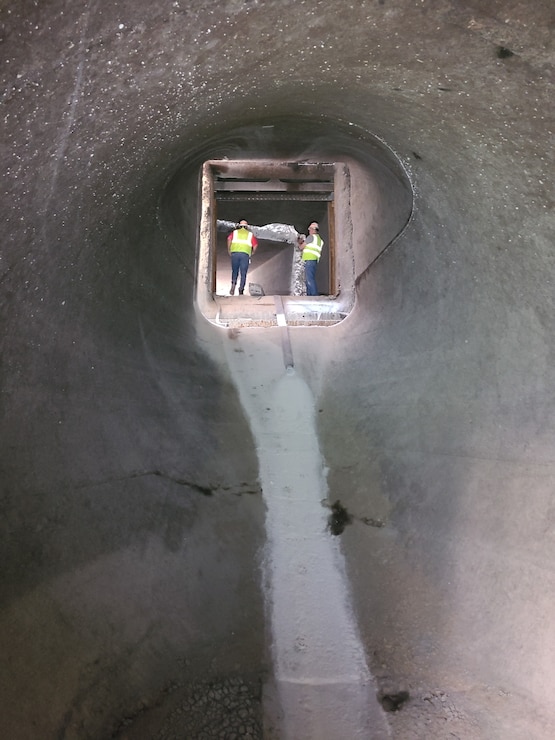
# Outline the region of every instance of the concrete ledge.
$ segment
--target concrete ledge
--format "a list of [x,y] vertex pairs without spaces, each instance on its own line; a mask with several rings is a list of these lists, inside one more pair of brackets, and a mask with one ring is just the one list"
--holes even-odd
[[[274,295],[257,297],[243,295],[241,296],[214,296],[204,304],[203,316],[216,325],[221,325],[237,327],[262,326],[278,326]],[[324,326],[335,325],[344,319],[347,315],[335,301],[326,297],[322,299],[290,296],[280,296],[283,307],[283,315],[288,326]]]

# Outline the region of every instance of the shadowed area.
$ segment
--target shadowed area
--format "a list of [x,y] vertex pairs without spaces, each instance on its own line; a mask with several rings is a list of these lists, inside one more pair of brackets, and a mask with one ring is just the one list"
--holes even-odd
[[[7,0],[0,9],[3,92],[1,302],[0,553],[1,735],[12,740],[183,737],[278,737],[265,714],[265,689],[273,671],[261,569],[266,537],[257,445],[225,356],[234,350],[234,333],[208,323],[195,307],[200,211],[200,166],[208,159],[255,157],[340,157],[352,162],[350,262],[355,301],[350,315],[335,327],[288,328],[295,369],[314,396],[318,441],[329,491],[322,518],[340,501],[343,526],[326,534],[341,544],[359,632],[393,738],[525,739],[553,738],[555,548],[553,494],[555,448],[553,259],[553,5],[549,1],[364,0],[339,6],[312,0],[163,0],[159,3]],[[249,340],[279,342],[279,335],[258,328]]]

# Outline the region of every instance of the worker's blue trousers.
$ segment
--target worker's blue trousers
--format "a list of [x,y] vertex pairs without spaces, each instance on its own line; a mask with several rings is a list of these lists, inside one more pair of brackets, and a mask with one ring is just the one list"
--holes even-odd
[[231,255],[232,272],[231,281],[232,285],[235,286],[239,273],[240,275],[240,279],[239,290],[242,292],[245,286],[247,273],[248,272],[250,256],[244,252],[232,252]]
[[316,275],[316,269],[318,262],[315,258],[314,260],[304,260],[305,272],[305,278],[307,294],[309,296],[317,296],[318,294],[315,275]]

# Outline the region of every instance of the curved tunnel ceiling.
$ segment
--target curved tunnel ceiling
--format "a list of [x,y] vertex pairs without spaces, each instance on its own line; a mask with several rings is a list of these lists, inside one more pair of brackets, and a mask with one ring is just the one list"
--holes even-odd
[[[7,0],[0,9],[3,91],[3,237],[0,258],[2,427],[0,437],[2,525],[0,728],[5,737],[134,737],[220,732],[229,717],[242,719],[253,737],[273,737],[264,696],[272,670],[261,561],[267,542],[257,443],[227,358],[246,359],[250,334],[216,332],[196,320],[194,303],[199,167],[206,158],[249,154],[339,152],[358,160],[378,189],[355,188],[359,213],[379,190],[396,217],[353,224],[356,311],[335,328],[289,331],[296,371],[311,390],[328,492],[324,513],[344,512],[340,542],[360,636],[391,737],[442,737],[446,727],[461,738],[547,738],[554,736],[553,483],[555,471],[553,189],[553,2],[513,0],[364,0],[339,6],[312,0],[254,0],[75,3]],[[266,333],[258,346],[273,358],[280,344]],[[368,252],[366,236],[387,250]],[[264,128],[282,121],[282,138]]]

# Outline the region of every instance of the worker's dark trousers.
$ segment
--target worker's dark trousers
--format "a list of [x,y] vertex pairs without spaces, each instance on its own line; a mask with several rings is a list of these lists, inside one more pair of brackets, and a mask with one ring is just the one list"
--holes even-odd
[[241,293],[245,286],[247,273],[249,266],[249,255],[244,252],[231,252],[232,275],[231,282],[233,287],[236,285],[238,276],[240,273],[240,282],[239,289]]
[[318,261],[316,259],[312,260],[304,260],[305,272],[305,278],[307,294],[309,296],[317,296],[318,294],[315,275],[316,275],[316,269]]

